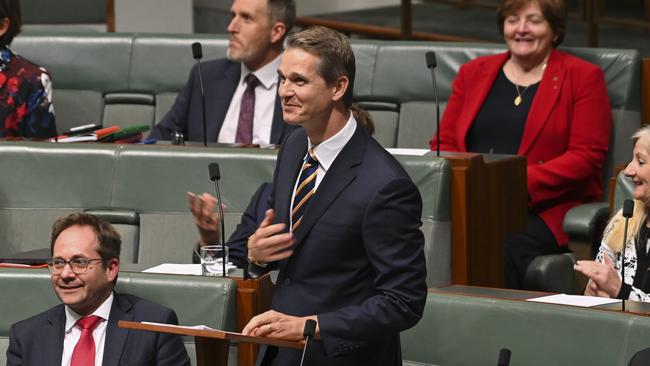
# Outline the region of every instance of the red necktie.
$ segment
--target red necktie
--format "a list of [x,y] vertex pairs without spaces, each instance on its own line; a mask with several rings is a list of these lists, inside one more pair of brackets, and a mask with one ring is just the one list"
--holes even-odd
[[261,83],[254,74],[248,74],[244,80],[247,85],[241,101],[238,125],[236,133],[236,142],[238,143],[251,144],[253,135],[253,123],[255,107],[255,88]]
[[91,366],[95,364],[95,344],[92,333],[96,326],[98,325],[102,318],[94,315],[92,315],[79,319],[75,325],[81,327],[82,332],[73,352],[70,366]]

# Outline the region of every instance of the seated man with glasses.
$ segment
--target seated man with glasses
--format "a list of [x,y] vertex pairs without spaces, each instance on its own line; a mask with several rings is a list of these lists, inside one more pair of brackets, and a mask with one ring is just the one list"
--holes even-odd
[[178,324],[177,316],[172,310],[132,295],[115,293],[113,289],[118,276],[121,237],[110,224],[90,214],[75,213],[54,222],[51,240],[52,259],[48,261],[54,291],[63,303],[35,316],[12,325],[10,332],[10,342],[7,352],[7,365],[54,365],[71,366],[136,364],[141,365],[190,365],[190,361],[180,336],[117,328],[118,320],[143,321]]

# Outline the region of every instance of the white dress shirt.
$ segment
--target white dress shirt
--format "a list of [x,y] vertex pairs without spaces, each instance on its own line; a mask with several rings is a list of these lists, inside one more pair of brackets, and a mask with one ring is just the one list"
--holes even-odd
[[223,143],[234,143],[236,140],[236,134],[239,121],[239,115],[242,97],[247,87],[247,85],[244,79],[249,73],[253,73],[261,83],[255,89],[255,106],[253,122],[253,132],[252,143],[257,144],[270,144],[271,132],[277,92],[278,76],[277,72],[280,62],[280,55],[273,60],[256,71],[252,72],[242,63],[240,79],[230,104],[218,137],[218,142]]
[[[316,190],[333,162],[344,147],[352,137],[357,127],[357,122],[351,113],[347,122],[343,128],[333,136],[317,145],[314,145],[308,138],[308,150],[303,159],[303,163],[308,159],[309,151],[312,147],[318,161],[318,166],[316,180],[314,189]],[[294,211],[293,210],[295,192],[301,175],[299,174],[294,185],[290,212]],[[293,227],[292,215],[290,213],[290,228]]]
[[[102,319],[93,331],[93,337],[95,344],[95,366],[101,366],[104,352],[105,339],[107,327],[107,321],[109,317],[114,297],[112,291],[111,294],[91,315],[96,315]],[[70,366],[72,355],[75,347],[81,335],[81,329],[75,325],[77,321],[83,317],[75,312],[66,305],[65,310],[66,319],[62,361],[61,366]]]

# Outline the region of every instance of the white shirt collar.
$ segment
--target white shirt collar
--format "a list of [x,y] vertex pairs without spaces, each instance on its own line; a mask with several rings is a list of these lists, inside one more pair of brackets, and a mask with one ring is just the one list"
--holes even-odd
[[[90,315],[95,315],[101,317],[104,321],[108,320],[114,297],[112,290],[110,296]],[[74,311],[65,304],[65,313],[66,317],[65,332],[69,333],[75,325],[77,321],[83,317]]]
[[278,80],[278,76],[277,71],[279,67],[280,63],[280,55],[279,55],[270,62],[263,66],[259,69],[255,71],[248,69],[244,63],[241,63],[241,67],[240,84],[245,83],[244,79],[249,73],[253,73],[257,77],[261,84],[265,89],[269,90],[277,84]]
[[329,168],[337,156],[352,137],[357,127],[357,123],[351,112],[350,116],[344,127],[338,132],[335,135],[315,146],[308,139],[308,149],[314,148],[314,152],[320,166],[327,172]]

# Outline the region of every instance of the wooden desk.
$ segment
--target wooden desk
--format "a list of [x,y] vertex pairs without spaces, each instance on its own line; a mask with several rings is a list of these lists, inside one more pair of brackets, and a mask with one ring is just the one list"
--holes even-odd
[[242,334],[211,329],[198,329],[194,328],[161,324],[156,324],[125,321],[122,320],[117,323],[120,328],[124,328],[182,335],[195,337],[197,360],[198,366],[215,366],[227,366],[230,341],[234,341],[239,342],[239,350],[245,344],[261,344],[298,349],[303,349],[301,343],[297,342],[278,340],[267,338],[246,336]]
[[[429,289],[429,293],[453,294],[458,295],[487,298],[518,301],[525,301],[534,298],[543,296],[552,295],[552,293],[533,291],[516,290],[492,288],[475,286],[453,285],[442,287]],[[625,305],[626,309],[625,313],[632,315],[650,316],[650,303],[646,303],[626,300]],[[586,309],[593,309],[607,311],[623,312],[622,307],[620,303],[615,303],[585,308]]]
[[504,287],[504,239],[510,234],[524,229],[527,217],[526,159],[522,156],[502,155],[487,155],[472,153],[454,153],[444,152],[440,155],[449,160],[451,166],[452,284]]

